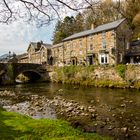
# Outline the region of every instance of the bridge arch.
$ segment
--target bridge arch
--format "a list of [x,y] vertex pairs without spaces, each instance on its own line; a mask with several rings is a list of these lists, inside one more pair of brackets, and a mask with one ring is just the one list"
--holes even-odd
[[37,81],[49,81],[50,79],[49,72],[47,68],[46,67],[46,66],[40,64],[24,63],[0,63],[0,84],[14,84],[16,79],[19,74],[23,74],[29,78],[29,80],[34,82]]
[[20,74],[21,74],[28,78],[28,82],[33,82],[40,81],[42,78],[42,76],[38,71],[34,70],[25,70],[21,71],[17,73],[16,72],[15,79],[17,79]]

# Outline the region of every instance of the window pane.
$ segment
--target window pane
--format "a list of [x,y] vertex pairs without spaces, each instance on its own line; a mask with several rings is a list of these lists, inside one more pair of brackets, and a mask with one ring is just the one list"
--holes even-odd
[[104,58],[105,57],[101,56],[101,63],[104,63]]
[[94,45],[90,44],[90,50],[93,50],[93,46]]
[[107,63],[107,56],[105,56],[105,63]]

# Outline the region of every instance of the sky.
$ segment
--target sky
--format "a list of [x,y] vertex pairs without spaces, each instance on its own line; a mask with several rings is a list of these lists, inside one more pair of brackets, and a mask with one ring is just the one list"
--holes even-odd
[[56,24],[52,23],[49,25],[44,25],[43,27],[37,28],[35,24],[34,23],[30,24],[27,23],[22,21],[17,21],[19,22],[14,22],[8,25],[4,24],[0,24],[0,56],[9,52],[10,50],[13,54],[13,52],[17,54],[21,54],[26,52],[29,44],[30,42],[34,42],[41,41],[41,40],[45,43],[50,43],[51,45],[52,41],[53,33],[55,25]]
[[[17,21],[7,25],[5,24],[0,24],[0,56],[4,54],[10,53],[8,52],[11,51],[11,53],[21,54],[27,52],[27,49],[30,42],[37,42],[42,40],[45,43],[52,43],[53,34],[55,26],[56,21],[51,22],[51,24],[38,28],[37,28],[35,23],[30,24],[23,21]],[[76,14],[77,13],[73,11],[66,7],[64,8],[60,8],[59,11],[58,11],[62,18],[63,18],[66,16],[71,16]],[[72,4],[74,6],[78,5],[78,7],[80,7],[84,5],[83,0],[72,0],[72,3],[69,4]],[[22,9],[22,5],[14,6],[16,7],[21,6],[19,9],[24,10]],[[66,1],[68,0],[64,0]],[[85,3],[85,0],[84,1]]]

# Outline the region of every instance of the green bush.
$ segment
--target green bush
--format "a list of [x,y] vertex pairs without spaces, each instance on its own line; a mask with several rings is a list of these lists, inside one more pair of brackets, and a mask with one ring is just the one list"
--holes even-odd
[[14,78],[14,74],[13,65],[9,63],[7,66],[7,72],[8,76],[12,79]]
[[70,77],[74,77],[75,74],[79,71],[81,71],[79,70],[83,67],[79,66],[71,65],[73,66],[67,66],[63,67],[63,71],[64,75],[68,77],[69,78]]
[[122,64],[120,64],[116,66],[116,70],[121,77],[124,78],[125,78],[126,65]]

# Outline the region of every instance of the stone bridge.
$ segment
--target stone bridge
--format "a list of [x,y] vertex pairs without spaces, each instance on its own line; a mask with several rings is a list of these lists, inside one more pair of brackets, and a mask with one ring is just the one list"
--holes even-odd
[[49,80],[49,77],[47,69],[43,65],[39,64],[25,63],[0,63],[0,84],[14,84],[16,81],[17,76],[22,73],[23,74],[29,78],[29,80],[33,82],[38,81],[45,81]]

